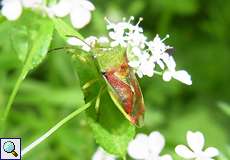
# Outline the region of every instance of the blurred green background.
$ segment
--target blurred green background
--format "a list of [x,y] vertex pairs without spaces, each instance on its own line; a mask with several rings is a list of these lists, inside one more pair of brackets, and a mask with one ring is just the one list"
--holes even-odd
[[[189,86],[184,85],[174,80],[168,83],[163,81],[161,77],[157,76],[141,79],[140,82],[142,88],[146,106],[145,126],[137,131],[149,134],[151,131],[158,130],[166,137],[166,147],[163,152],[172,154],[175,160],[180,159],[174,152],[174,149],[177,144],[186,143],[185,135],[188,130],[194,131],[198,130],[204,133],[206,140],[206,146],[215,146],[222,152],[218,159],[222,160],[226,160],[230,159],[230,74],[228,70],[230,61],[230,34],[229,30],[230,26],[230,0],[205,0],[201,1],[195,0],[116,0],[112,1],[104,0],[94,0],[93,2],[96,7],[91,23],[79,32],[85,36],[95,35],[98,36],[106,34],[104,17],[106,16],[113,20],[119,20],[123,17],[133,16],[145,18],[141,25],[149,38],[154,37],[158,33],[162,37],[170,33],[170,38],[165,42],[175,47],[176,51],[174,55],[177,62],[177,69],[185,69],[192,75],[193,85]],[[49,54],[46,59],[39,67],[32,71],[23,83],[17,96],[10,114],[6,131],[6,135],[10,137],[21,137],[23,142],[23,146],[26,146],[42,134],[61,119],[83,103],[83,99],[80,91],[77,77],[74,70],[70,56],[56,52],[56,54]],[[26,155],[25,159],[34,160],[42,159],[49,160],[65,159],[66,160],[90,160],[97,147],[90,129],[87,125],[85,116],[82,114],[56,132],[53,136]],[[18,59],[12,47],[10,39],[11,31],[8,27],[9,23],[1,22],[0,27],[0,107],[1,115],[18,76],[22,65]],[[63,46],[64,44],[59,37],[55,37],[51,48]]]

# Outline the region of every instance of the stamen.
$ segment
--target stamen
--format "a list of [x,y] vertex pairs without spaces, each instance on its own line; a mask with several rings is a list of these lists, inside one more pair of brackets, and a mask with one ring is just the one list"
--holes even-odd
[[107,17],[104,17],[104,19],[108,24],[112,24],[111,23]]
[[170,37],[168,33],[161,41],[162,41],[162,42]]
[[139,25],[142,20],[143,22],[143,18],[141,17],[140,16],[139,20],[136,25],[137,27]]
[[131,16],[128,21],[129,24],[133,19],[134,21],[134,16]]

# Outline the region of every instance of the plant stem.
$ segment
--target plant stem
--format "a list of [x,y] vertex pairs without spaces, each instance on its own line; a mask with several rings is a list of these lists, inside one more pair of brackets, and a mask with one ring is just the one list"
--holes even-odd
[[28,73],[24,70],[23,69],[19,76],[13,89],[13,91],[12,91],[6,106],[6,108],[4,112],[3,116],[1,120],[1,134],[4,134],[4,132],[6,120],[8,116],[12,106],[13,102],[18,91],[21,84],[24,79],[24,78],[27,74]]
[[82,106],[70,114],[60,121],[54,126],[50,129],[44,134],[29,145],[25,148],[22,151],[22,156],[24,156],[24,155],[35,147],[51,135],[58,129],[62,126],[67,122],[83,111],[87,109],[89,107],[90,107],[93,101],[91,101],[86,104]]

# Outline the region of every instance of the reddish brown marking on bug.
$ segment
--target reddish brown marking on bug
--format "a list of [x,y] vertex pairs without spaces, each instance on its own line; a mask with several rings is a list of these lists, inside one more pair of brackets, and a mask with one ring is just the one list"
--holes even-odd
[[[142,115],[143,117],[144,110],[145,112],[144,105],[142,94],[140,88],[136,79],[134,76],[134,75],[132,75],[133,77],[130,78],[131,82],[132,87],[133,86],[135,94],[135,98],[136,96],[134,104],[137,105],[137,109],[138,109],[136,112],[134,111],[132,119],[132,122],[133,120],[135,124]],[[134,107],[135,109],[135,106]]]
[[144,109],[144,104],[142,94],[134,73],[131,71],[129,67],[126,59],[121,65],[115,68],[112,68],[106,71],[104,75],[106,79],[116,93],[125,111],[130,117],[131,121],[133,124],[137,124],[138,120],[143,117]]
[[134,95],[129,85],[125,83],[116,76],[115,74],[119,74],[119,73],[123,74],[119,71],[123,70],[122,67],[117,70],[115,69],[111,69],[111,70],[106,72],[105,75],[106,78],[109,83],[115,90],[119,97],[122,101],[123,102],[125,107],[124,108],[126,112],[126,113],[131,114],[132,110],[133,102],[133,95]]

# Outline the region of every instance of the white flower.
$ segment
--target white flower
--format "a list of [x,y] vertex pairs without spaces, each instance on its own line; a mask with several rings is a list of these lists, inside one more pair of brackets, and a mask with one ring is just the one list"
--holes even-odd
[[91,11],[95,10],[95,8],[94,6],[90,1],[86,0],[61,0],[56,4],[54,5],[49,7],[49,12],[53,13],[54,16],[61,17],[66,17],[64,16],[70,15],[70,19],[72,24],[74,27],[79,29],[82,28],[90,22],[91,18]]
[[162,156],[160,156],[160,153],[164,147],[165,143],[165,139],[164,138],[159,132],[155,131],[156,132],[153,132],[148,136],[144,134],[137,134],[136,138],[132,141],[129,143],[128,150],[128,154],[133,158],[139,160],[172,160],[172,158],[170,155],[166,154]]
[[116,158],[116,156],[110,154],[103,150],[105,149],[102,148],[100,146],[94,154],[92,158],[92,160],[115,160]]
[[13,21],[18,19],[22,13],[23,7],[22,9],[22,5],[20,1],[21,0],[3,0],[2,2],[2,6],[3,6],[1,11],[2,15],[6,17],[9,20]]
[[173,78],[184,83],[188,85],[191,85],[192,83],[191,76],[184,70],[175,71],[176,65],[175,61],[172,56],[170,56],[166,59],[168,60],[164,59],[164,63],[165,61],[168,68],[163,74],[163,80],[165,81],[169,81]]
[[219,152],[216,148],[212,147],[209,147],[203,151],[205,139],[204,140],[204,135],[200,132],[194,132],[188,131],[187,134],[187,141],[189,148],[188,147],[184,145],[180,145],[176,146],[175,150],[178,155],[186,159],[204,160],[215,160],[212,158],[216,156],[220,153]]
[[29,8],[33,9],[38,8],[43,5],[43,1],[41,0],[3,0],[2,2],[2,6],[3,6],[1,11],[2,15],[6,17],[9,20],[13,21],[18,19],[22,13],[23,9],[24,8],[22,7]]

